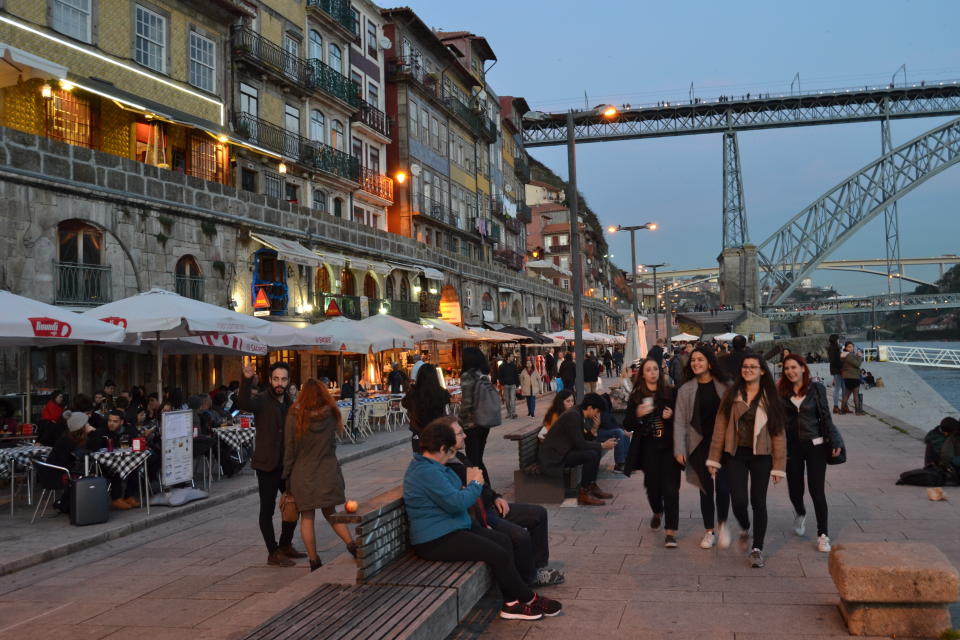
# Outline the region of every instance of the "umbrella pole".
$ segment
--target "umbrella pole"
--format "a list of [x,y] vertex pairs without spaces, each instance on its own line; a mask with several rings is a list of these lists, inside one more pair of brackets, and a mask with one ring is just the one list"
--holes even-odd
[[20,422],[27,423],[32,423],[32,347],[25,347],[25,391],[24,414]]
[[158,399],[161,403],[163,400],[162,377],[163,343],[159,338],[159,330],[156,333],[156,342],[157,346],[156,353],[156,367],[157,389]]

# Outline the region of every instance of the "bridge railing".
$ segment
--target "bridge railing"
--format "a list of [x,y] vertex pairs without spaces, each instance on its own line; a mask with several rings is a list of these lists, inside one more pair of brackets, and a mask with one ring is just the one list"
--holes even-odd
[[778,305],[764,308],[764,315],[771,319],[786,319],[800,315],[827,315],[845,313],[883,313],[901,310],[952,308],[960,307],[960,294],[903,294],[902,299],[899,294],[885,294],[868,297],[815,301],[791,305]]
[[960,350],[900,345],[879,345],[876,350],[878,360],[882,362],[892,362],[910,365],[960,369]]

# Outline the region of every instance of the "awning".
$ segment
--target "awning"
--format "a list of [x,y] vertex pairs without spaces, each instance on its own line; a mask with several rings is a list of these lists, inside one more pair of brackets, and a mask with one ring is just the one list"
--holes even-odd
[[[71,77],[69,81],[79,88],[115,101],[127,107],[146,114],[155,114],[161,118],[175,123],[202,129],[214,135],[222,135],[222,123],[218,124],[190,114],[150,100],[121,89],[106,81],[93,78],[79,78],[75,79]],[[223,119],[223,105],[220,103],[220,118]]]
[[321,262],[328,265],[336,267],[343,267],[346,263],[347,258],[340,254],[317,251],[316,254]]
[[513,290],[505,287],[498,287],[498,292],[502,294],[516,294],[516,291]]
[[251,237],[269,248],[277,251],[277,259],[302,265],[313,267],[318,267],[321,263],[320,258],[313,252],[304,247],[297,242],[259,233],[250,233]]
[[18,80],[62,78],[66,78],[68,69],[64,66],[0,42],[0,86],[8,86],[16,84]]
[[542,275],[545,275],[553,277],[562,277],[571,278],[572,274],[567,270],[547,260],[539,260],[537,261],[529,261],[525,264],[528,268],[536,271]]
[[436,268],[419,265],[409,265],[393,263],[390,265],[396,269],[422,273],[426,279],[438,281],[442,282],[444,278],[443,273]]
[[381,276],[386,276],[390,274],[394,267],[389,264],[373,260],[360,259],[350,257],[351,268],[364,269],[371,271]]
[[491,310],[482,310],[482,317],[484,322],[495,322],[495,317],[494,312]]

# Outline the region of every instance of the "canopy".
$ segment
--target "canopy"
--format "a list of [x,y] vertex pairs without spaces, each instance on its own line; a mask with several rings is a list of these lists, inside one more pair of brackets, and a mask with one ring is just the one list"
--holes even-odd
[[526,328],[515,326],[503,326],[498,331],[502,333],[513,334],[523,339],[517,341],[539,344],[551,344],[555,342],[553,339]]
[[[574,341],[574,330],[563,330],[565,331],[555,332],[546,335],[555,339],[566,341]],[[602,335],[593,333],[588,331],[582,331],[582,338],[584,342],[597,343],[604,343],[605,341]]]
[[63,308],[44,303],[6,291],[0,291],[0,346],[49,346],[80,343],[87,341],[111,343],[121,343],[125,338],[125,333],[122,327],[88,318]]
[[739,334],[732,332],[725,333],[713,336],[713,340],[724,341],[730,341],[734,339]]
[[[342,316],[331,318],[301,330],[320,339],[319,349],[366,354],[370,352],[375,353],[398,348],[408,349],[414,347],[417,340],[422,340],[427,338],[410,338],[411,331],[404,333],[400,328],[380,322],[367,322],[383,315],[378,314],[363,321],[352,320]],[[405,323],[416,328],[418,332],[428,333],[435,331],[410,323]]]
[[692,335],[687,333],[681,333],[676,335],[675,335],[670,338],[671,342],[694,342],[700,340],[699,336]]
[[250,233],[251,237],[269,248],[277,251],[277,259],[279,260],[311,267],[319,267],[322,261],[318,255],[294,241],[260,233]]
[[[433,339],[438,339],[439,332],[435,328],[430,328],[386,314],[374,314],[360,321],[363,331],[370,329],[386,332],[392,332],[396,334],[397,338],[405,343],[409,342],[410,348],[417,342]],[[396,348],[407,348],[406,344],[402,345],[398,344]]]
[[35,78],[47,80],[51,78],[62,79],[67,77],[67,67],[0,42],[0,86],[4,87],[15,85],[19,80],[25,81]]
[[424,327],[436,329],[441,335],[431,339],[446,340],[462,340],[466,341],[477,340],[475,332],[463,329],[449,322],[436,318],[421,318],[420,322]]

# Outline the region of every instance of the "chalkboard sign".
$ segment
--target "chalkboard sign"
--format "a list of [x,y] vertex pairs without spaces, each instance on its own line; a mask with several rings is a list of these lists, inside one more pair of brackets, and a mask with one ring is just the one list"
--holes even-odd
[[193,481],[193,412],[189,410],[183,411],[169,411],[162,414],[161,436],[162,450],[162,482],[164,486],[168,487],[178,484]]

